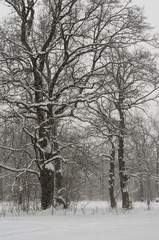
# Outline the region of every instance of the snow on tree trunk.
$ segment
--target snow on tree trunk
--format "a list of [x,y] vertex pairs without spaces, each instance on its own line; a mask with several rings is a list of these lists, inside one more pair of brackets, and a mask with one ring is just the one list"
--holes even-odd
[[110,200],[111,206],[112,208],[116,207],[116,203],[114,191],[115,175],[115,147],[113,143],[111,143],[112,145],[111,159],[110,162],[109,177],[109,188]]
[[118,154],[119,170],[120,184],[122,196],[122,207],[128,209],[129,209],[129,197],[127,185],[128,178],[125,167],[124,154],[124,141],[123,137],[119,137],[119,145]]
[[120,183],[122,198],[122,207],[126,209],[129,209],[130,205],[128,189],[128,176],[126,170],[124,156],[124,144],[125,126],[125,119],[123,107],[124,98],[122,93],[120,91],[119,96],[119,103],[118,108],[120,120],[119,126],[120,130],[118,140],[118,155],[119,171]]
[[0,201],[3,200],[3,187],[2,174],[2,168],[0,166]]
[[155,183],[156,187],[156,202],[159,202],[159,179],[158,181],[159,173],[159,147],[157,147],[157,152],[156,167],[156,177],[155,181],[156,185]]

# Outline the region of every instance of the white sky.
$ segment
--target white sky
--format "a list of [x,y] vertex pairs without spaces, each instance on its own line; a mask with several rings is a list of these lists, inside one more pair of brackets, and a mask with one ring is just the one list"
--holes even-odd
[[159,0],[133,0],[133,4],[134,3],[139,6],[142,7],[144,7],[145,16],[148,18],[147,21],[147,22],[151,23],[152,27],[155,27],[156,32],[159,32]]
[[[148,19],[147,20],[152,26],[156,28],[156,31],[154,32],[159,32],[159,0],[132,0],[134,4],[141,6],[139,7],[144,7],[145,13],[145,17],[146,15]],[[8,14],[8,9],[4,4],[4,0],[0,0],[0,19],[1,19]]]

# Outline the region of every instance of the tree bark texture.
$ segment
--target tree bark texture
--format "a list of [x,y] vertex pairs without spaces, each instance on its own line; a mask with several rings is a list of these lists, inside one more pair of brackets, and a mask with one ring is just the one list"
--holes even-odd
[[114,208],[116,207],[116,203],[114,190],[115,178],[115,147],[113,143],[111,143],[112,145],[111,158],[110,162],[109,177],[109,191],[110,199],[111,207]]
[[42,189],[41,198],[41,205],[42,209],[46,210],[48,208],[53,204],[54,187],[54,172],[51,170],[47,169],[43,169],[41,172],[40,177],[41,191]]
[[2,174],[2,168],[0,166],[0,201],[4,200],[3,199],[3,187]]
[[125,162],[124,157],[124,144],[125,126],[125,121],[123,105],[124,99],[122,93],[119,93],[119,104],[118,109],[120,118],[120,122],[119,124],[120,130],[118,140],[118,155],[119,171],[120,183],[122,198],[122,207],[126,209],[129,209],[130,205],[128,189],[128,176],[126,172]]
[[129,195],[127,187],[128,176],[127,175],[125,167],[124,154],[124,141],[123,137],[119,137],[119,145],[118,154],[119,170],[120,184],[122,196],[122,207],[128,209],[129,209]]
[[159,173],[159,147],[157,147],[157,152],[156,167],[156,181],[155,179],[156,187],[156,202],[159,202],[159,179],[158,181]]

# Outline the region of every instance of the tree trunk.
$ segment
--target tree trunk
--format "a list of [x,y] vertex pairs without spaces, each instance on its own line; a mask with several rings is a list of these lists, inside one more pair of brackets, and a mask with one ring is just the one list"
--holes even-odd
[[104,198],[104,164],[103,160],[101,160],[101,164],[100,177],[100,198],[103,202]]
[[128,209],[130,208],[129,194],[128,191],[128,176],[126,172],[124,157],[124,145],[125,127],[125,119],[123,106],[124,98],[122,93],[120,91],[119,96],[119,104],[118,109],[120,118],[120,122],[119,123],[120,129],[118,141],[118,156],[119,170],[120,184],[122,196],[122,207]]
[[115,208],[116,207],[116,203],[114,191],[115,175],[115,147],[113,143],[111,143],[112,145],[111,159],[110,162],[109,177],[109,190],[110,198],[111,208]]
[[150,209],[151,195],[151,187],[150,178],[150,174],[148,174],[147,181],[147,205],[149,211]]
[[122,198],[122,207],[128,209],[129,209],[130,205],[129,207],[129,196],[127,186],[128,177],[126,171],[125,167],[124,154],[124,141],[123,137],[119,137],[119,145],[118,154],[119,170],[120,184],[121,188]]
[[53,204],[54,187],[54,172],[52,170],[48,169],[44,169],[42,170],[41,171],[40,176],[41,192],[42,190],[41,197],[41,205],[42,209],[46,210],[48,208]]
[[157,152],[156,167],[156,180],[155,181],[156,185],[155,183],[156,187],[156,202],[159,202],[159,179],[158,181],[159,175],[159,147],[157,147]]
[[3,187],[2,174],[2,168],[0,166],[0,201],[4,200],[3,199]]
[[144,177],[140,176],[139,183],[140,183],[140,187],[139,192],[140,190],[139,195],[140,193],[139,198],[139,199],[142,203],[144,200],[144,191],[143,178]]
[[[56,201],[58,204],[63,204],[64,208],[66,208],[65,196],[64,196],[65,194],[63,186],[63,181],[62,166],[60,158],[59,159],[57,155],[57,159],[55,161],[55,165],[54,163],[55,169],[55,187],[54,185],[55,189]],[[54,123],[52,127],[52,132],[53,136],[57,136],[57,122],[54,122]],[[55,140],[54,143],[54,150],[58,152],[59,150],[59,146],[57,142]]]
[[138,145],[136,144],[137,153],[137,157],[136,155],[138,164],[138,169],[140,173],[139,178],[139,201],[143,202],[144,200],[144,182],[143,175],[143,171],[142,167],[143,169],[142,163],[141,161],[142,157],[138,148]]

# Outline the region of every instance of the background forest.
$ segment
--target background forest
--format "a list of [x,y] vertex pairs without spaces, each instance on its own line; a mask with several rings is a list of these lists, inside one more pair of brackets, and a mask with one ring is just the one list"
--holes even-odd
[[3,0],[11,12],[0,26],[0,149],[0,202],[8,201],[13,202],[22,209],[26,210],[32,207],[38,209],[40,203],[43,210],[52,206],[56,208],[60,204],[66,209],[71,201],[90,200],[108,200],[112,208],[116,207],[118,201],[122,199],[122,207],[130,210],[133,201],[159,201],[159,121],[157,113],[159,89],[159,80],[158,57],[156,53],[158,48],[158,38],[151,33],[151,27],[146,21],[143,11],[131,1],[116,0]]

